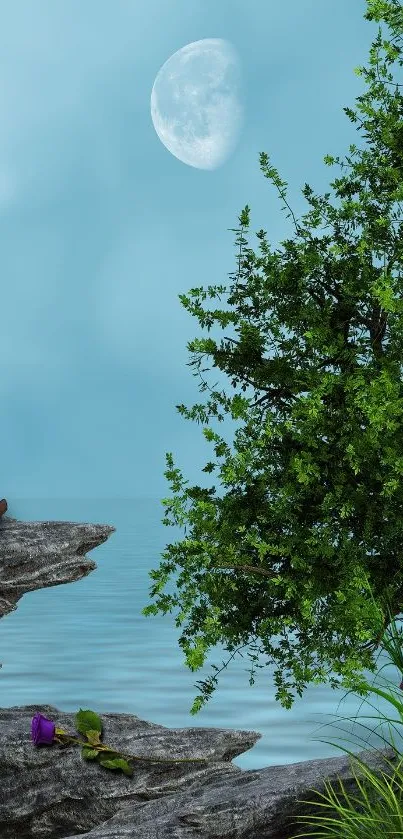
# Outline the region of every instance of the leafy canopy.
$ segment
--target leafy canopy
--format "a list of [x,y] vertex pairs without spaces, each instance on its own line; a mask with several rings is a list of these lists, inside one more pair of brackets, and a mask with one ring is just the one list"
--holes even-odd
[[[232,309],[207,311],[200,304],[208,296],[201,286],[179,296],[183,306],[209,331],[213,323],[233,324],[240,340],[195,339],[187,345],[199,370],[204,356],[211,356],[215,366],[231,377],[232,387],[253,388],[254,397],[213,391],[207,405],[175,406],[183,416],[206,424],[202,432],[222,461],[218,475],[227,492],[222,498],[214,498],[216,490],[187,485],[168,452],[166,475],[174,495],[161,501],[174,520],[161,519],[165,525],[191,525],[189,537],[168,546],[158,570],[152,570],[150,596],[157,601],[141,610],[145,616],[180,609],[175,626],[188,622],[178,641],[192,672],[202,668],[209,648],[221,642],[232,655],[223,667],[246,645],[252,665],[249,683],[254,684],[254,667],[263,653],[275,664],[276,699],[287,709],[310,682],[363,690],[362,669],[376,670],[373,654],[387,624],[386,607],[390,602],[395,615],[403,598],[403,395],[402,391],[403,311],[402,287],[403,227],[400,202],[403,198],[403,96],[388,67],[397,62],[402,67],[403,8],[397,0],[367,0],[366,20],[385,21],[392,37],[384,41],[380,27],[370,50],[369,68],[356,68],[369,89],[357,99],[361,120],[349,107],[343,110],[367,140],[365,151],[351,145],[347,163],[326,154],[325,165],[339,164],[348,173],[330,184],[340,201],[337,209],[329,202],[330,192],[318,197],[307,183],[302,191],[311,209],[298,223],[286,199],[286,185],[264,152],[260,154],[260,171],[274,184],[295,226],[295,237],[282,242],[283,249],[272,250],[265,231],[258,231],[259,255],[246,245],[251,212],[248,204],[240,214],[236,242],[240,246],[239,266],[227,300]],[[234,452],[208,425],[211,417],[224,421],[220,408],[245,424],[235,432]],[[215,690],[217,677],[199,682],[202,692],[194,701],[190,712],[195,715]],[[161,593],[174,570],[181,569],[176,583],[178,594]],[[207,286],[210,299],[227,292],[225,286]],[[209,461],[202,471],[211,474],[219,464]],[[274,635],[282,637],[276,647],[270,642]]]

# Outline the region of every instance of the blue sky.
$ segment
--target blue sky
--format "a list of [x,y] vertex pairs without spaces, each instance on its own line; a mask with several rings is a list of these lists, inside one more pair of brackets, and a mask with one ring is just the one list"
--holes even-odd
[[[379,25],[364,20],[365,0],[297,0],[275,3],[270,0],[176,0],[175,4],[154,0],[37,0],[33,3],[14,0],[2,8],[2,69],[0,83],[1,388],[0,431],[2,444],[0,496],[7,497],[11,513],[13,498],[62,498],[165,497],[171,493],[165,476],[165,452],[170,452],[189,483],[210,487],[217,479],[200,471],[209,459],[215,460],[213,445],[204,439],[201,425],[181,417],[174,405],[207,402],[208,392],[200,394],[186,343],[208,334],[181,304],[177,296],[195,286],[230,284],[229,273],[236,270],[235,234],[231,232],[244,205],[251,206],[250,246],[257,247],[255,232],[264,227],[273,248],[294,233],[274,186],[259,171],[259,153],[265,151],[289,186],[288,199],[298,217],[310,209],[300,191],[307,182],[322,195],[342,170],[323,164],[324,154],[345,155],[351,142],[365,144],[341,108],[355,106],[355,99],[366,87],[352,68],[368,64],[368,52]],[[236,49],[241,63],[245,119],[235,150],[221,166],[209,172],[184,164],[163,147],[149,115],[151,90],[158,71],[171,55],[189,43],[206,38],[224,38]],[[208,383],[235,393],[226,375],[212,368],[206,375]],[[230,444],[238,424],[229,419],[212,425]],[[209,334],[216,339],[235,332],[214,327]]]

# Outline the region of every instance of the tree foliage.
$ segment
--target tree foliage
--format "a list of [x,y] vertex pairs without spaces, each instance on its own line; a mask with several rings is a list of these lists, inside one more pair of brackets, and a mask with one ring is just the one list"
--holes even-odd
[[[250,647],[251,686],[260,653],[275,663],[276,700],[288,709],[310,681],[361,690],[363,669],[375,670],[374,653],[387,624],[387,604],[398,615],[403,597],[403,391],[402,387],[403,335],[403,225],[400,202],[403,195],[403,85],[395,83],[389,65],[402,65],[403,8],[398,0],[367,0],[366,20],[384,21],[392,35],[384,41],[381,26],[370,50],[369,67],[354,70],[366,80],[368,90],[356,99],[361,118],[350,107],[343,110],[367,140],[365,151],[350,145],[346,163],[326,154],[325,165],[339,164],[347,173],[330,184],[339,200],[337,208],[329,202],[330,192],[318,197],[307,183],[302,191],[311,209],[298,222],[286,199],[286,185],[264,152],[260,154],[260,171],[275,185],[295,228],[294,238],[281,242],[282,249],[271,249],[265,230],[258,231],[259,256],[248,246],[249,205],[240,213],[236,241],[240,249],[239,265],[228,298],[229,310],[204,310],[201,301],[228,293],[224,285],[194,288],[179,297],[184,307],[209,331],[214,321],[223,328],[232,323],[240,340],[223,337],[219,345],[209,337],[191,341],[187,345],[199,374],[202,361],[207,356],[241,388],[232,396],[212,390],[207,405],[175,406],[184,417],[204,423],[203,432],[222,464],[208,462],[202,471],[210,474],[219,466],[220,481],[227,491],[223,498],[215,498],[216,488],[188,487],[168,452],[166,475],[174,495],[161,501],[173,518],[163,518],[164,525],[192,526],[188,537],[168,546],[158,570],[152,570],[150,596],[157,601],[141,610],[146,616],[180,607],[175,626],[188,622],[178,641],[192,672],[203,666],[208,650],[219,642],[232,654],[224,666],[244,647]],[[221,409],[245,424],[235,432],[234,451],[209,426],[209,418],[224,419]],[[196,714],[215,690],[217,677],[199,683],[203,694],[196,697],[190,713]],[[168,577],[179,568],[176,595],[163,594]],[[244,396],[248,385],[253,388],[254,398]]]

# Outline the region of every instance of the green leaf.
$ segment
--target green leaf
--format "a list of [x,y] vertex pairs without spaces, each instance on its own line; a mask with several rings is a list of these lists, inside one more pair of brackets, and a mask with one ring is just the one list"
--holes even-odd
[[87,735],[87,732],[97,732],[102,733],[102,723],[100,717],[94,712],[90,710],[84,710],[80,708],[79,712],[75,716],[76,729],[82,734]]
[[130,765],[126,760],[122,758],[110,759],[100,758],[99,763],[106,768],[116,770],[122,770],[125,775],[129,776],[133,776],[133,769]]
[[101,742],[100,737],[100,731],[98,730],[94,730],[90,729],[86,731],[86,733],[87,739],[91,745],[96,745],[100,743]]
[[83,758],[87,760],[92,760],[97,758],[99,754],[98,750],[91,749],[87,748],[89,747],[83,746],[81,751],[82,753]]

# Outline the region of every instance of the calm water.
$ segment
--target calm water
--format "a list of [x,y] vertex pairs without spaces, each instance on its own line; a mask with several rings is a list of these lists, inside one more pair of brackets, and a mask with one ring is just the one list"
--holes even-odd
[[[133,713],[146,720],[169,727],[220,727],[256,730],[262,734],[261,740],[250,750],[233,761],[239,767],[249,769],[344,754],[335,747],[314,741],[314,737],[333,741],[356,752],[365,747],[382,747],[381,739],[358,726],[334,719],[333,714],[348,716],[357,713],[362,699],[350,695],[338,705],[345,692],[324,685],[308,687],[301,699],[297,696],[291,710],[284,710],[276,700],[272,676],[275,667],[271,665],[256,671],[255,685],[249,686],[250,659],[237,656],[219,676],[216,691],[203,709],[193,718],[188,712],[199,690],[194,683],[214,674],[210,663],[220,667],[231,655],[221,646],[211,650],[204,667],[193,674],[185,665],[183,653],[177,642],[182,631],[175,626],[176,609],[171,614],[145,617],[140,610],[150,602],[149,589],[152,584],[147,572],[158,565],[167,544],[183,539],[184,530],[162,525],[164,510],[158,499],[110,500],[15,500],[9,498],[9,515],[22,520],[59,520],[112,524],[117,530],[105,544],[89,553],[99,567],[86,578],[77,582],[29,593],[20,600],[16,611],[1,620],[0,660],[1,707],[48,703],[70,713],[87,707],[96,711]],[[368,697],[375,707],[395,718],[396,713],[386,701]],[[399,685],[400,673],[390,664],[381,675]],[[363,703],[361,714],[376,714],[368,703]],[[363,720],[373,731],[377,721]],[[358,742],[355,746],[343,741],[342,737]],[[379,668],[387,661],[386,657],[379,657]],[[397,746],[401,738],[393,731]],[[368,673],[370,684],[375,675]],[[171,583],[166,591],[174,592]]]

